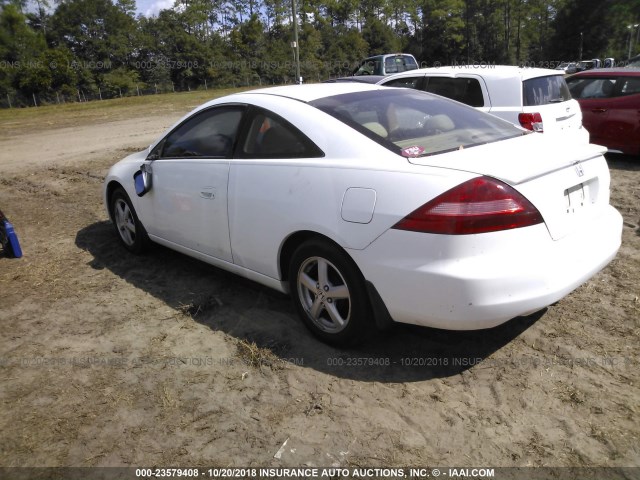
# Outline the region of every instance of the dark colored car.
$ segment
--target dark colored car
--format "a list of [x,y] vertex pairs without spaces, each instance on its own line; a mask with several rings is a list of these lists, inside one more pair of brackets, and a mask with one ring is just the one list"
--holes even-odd
[[566,80],[573,98],[579,102],[583,113],[583,124],[590,134],[590,142],[603,145],[611,151],[634,155],[640,155],[640,70],[625,68],[613,68],[584,71],[571,76]]
[[581,61],[577,64],[576,69],[577,72],[600,68],[601,62],[599,59],[593,59],[591,60],[587,60]]

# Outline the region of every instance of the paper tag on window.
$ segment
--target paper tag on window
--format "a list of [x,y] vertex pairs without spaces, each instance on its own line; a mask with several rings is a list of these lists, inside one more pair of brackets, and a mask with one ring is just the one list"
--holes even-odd
[[414,158],[420,156],[425,150],[423,147],[419,146],[411,146],[406,148],[405,148],[401,151],[401,155],[405,157],[412,158]]

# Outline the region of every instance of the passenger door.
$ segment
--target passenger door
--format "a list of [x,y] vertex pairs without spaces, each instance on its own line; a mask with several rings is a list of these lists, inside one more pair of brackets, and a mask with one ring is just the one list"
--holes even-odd
[[229,167],[240,124],[246,107],[239,105],[224,105],[210,108],[196,114],[174,129],[153,149],[148,159],[152,172],[152,188],[140,201],[146,217],[153,219],[146,225],[149,234],[172,244],[226,261],[232,262],[228,223],[228,185]]
[[569,84],[570,91],[573,98],[579,100],[580,106],[582,110],[583,122],[584,126],[590,134],[590,142],[593,143],[606,145],[605,139],[608,135],[605,132],[610,110],[609,106],[612,100],[613,93],[616,86],[616,78],[593,77],[571,78]]
[[640,77],[622,76],[617,79],[613,95],[604,107],[608,109],[606,121],[601,133],[604,144],[612,150],[619,150],[629,154],[640,154]]

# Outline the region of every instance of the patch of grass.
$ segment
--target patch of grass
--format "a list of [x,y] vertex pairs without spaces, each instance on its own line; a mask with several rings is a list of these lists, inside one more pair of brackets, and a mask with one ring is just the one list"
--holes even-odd
[[184,114],[205,102],[226,95],[251,89],[256,87],[211,90],[128,97],[79,103],[72,103],[49,105],[37,107],[0,109],[0,138],[7,138],[13,135],[38,130],[101,123],[129,118],[142,117],[160,113],[173,112],[177,114]]
[[260,347],[254,342],[253,343],[243,339],[236,342],[237,351],[237,355],[249,366],[259,369],[264,366],[269,368],[272,370],[280,370],[284,368],[284,362],[268,348]]
[[563,402],[572,404],[577,406],[583,404],[585,401],[585,394],[573,385],[563,385],[560,390],[560,398]]

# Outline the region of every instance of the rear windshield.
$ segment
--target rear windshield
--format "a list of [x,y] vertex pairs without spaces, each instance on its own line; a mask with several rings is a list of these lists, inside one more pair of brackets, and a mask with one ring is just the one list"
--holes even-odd
[[385,74],[390,74],[402,72],[417,69],[417,64],[412,57],[402,55],[402,56],[385,57]]
[[524,131],[510,123],[462,104],[424,92],[408,89],[390,89],[343,94],[319,99],[311,102],[313,106],[336,118],[396,153],[408,157],[426,156],[503,140],[522,135]]
[[524,106],[538,106],[567,101],[572,98],[566,83],[562,75],[552,75],[554,76],[538,77],[523,81],[523,100]]

